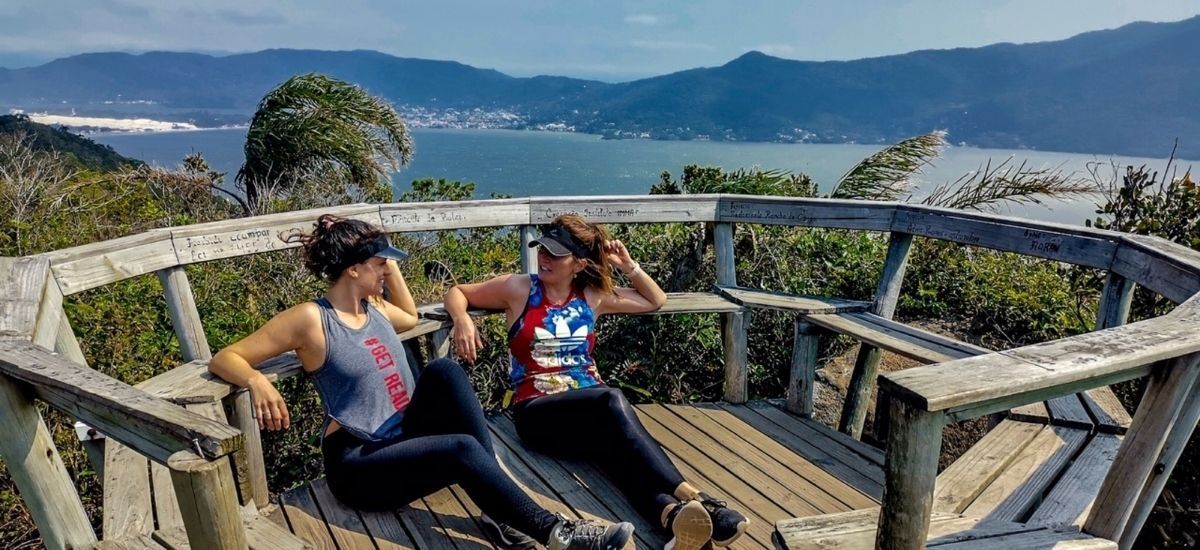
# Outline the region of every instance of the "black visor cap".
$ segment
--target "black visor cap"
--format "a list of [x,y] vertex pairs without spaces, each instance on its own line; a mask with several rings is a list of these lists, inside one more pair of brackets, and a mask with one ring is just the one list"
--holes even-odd
[[409,255],[405,252],[391,245],[387,237],[382,235],[377,238],[369,242],[364,245],[363,253],[364,259],[376,256],[399,261],[406,259]]
[[561,257],[562,256],[572,255],[578,258],[590,258],[591,256],[581,242],[565,229],[555,225],[547,228],[541,237],[530,242],[528,246],[532,248],[538,246],[542,246],[552,255]]

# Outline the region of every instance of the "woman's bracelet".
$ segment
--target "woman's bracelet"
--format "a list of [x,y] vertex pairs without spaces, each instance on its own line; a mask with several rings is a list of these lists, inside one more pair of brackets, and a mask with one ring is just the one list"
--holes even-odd
[[631,277],[635,275],[641,268],[639,263],[635,262],[633,268],[627,272],[623,273],[627,277]]

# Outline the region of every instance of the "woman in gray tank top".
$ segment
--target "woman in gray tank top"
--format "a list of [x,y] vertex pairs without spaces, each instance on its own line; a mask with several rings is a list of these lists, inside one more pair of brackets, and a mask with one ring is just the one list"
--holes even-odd
[[305,372],[310,373],[320,396],[325,419],[322,434],[322,452],[331,492],[349,506],[366,510],[393,509],[458,483],[485,514],[484,521],[498,545],[533,549],[536,541],[553,548],[605,549],[623,547],[634,529],[628,522],[608,525],[588,520],[568,520],[543,509],[524,493],[498,464],[482,409],[462,368],[450,359],[434,360],[417,374],[409,365],[398,333],[414,327],[418,319],[414,301],[396,262],[407,255],[389,244],[385,233],[368,223],[326,215],[318,218],[314,233],[293,237],[302,244],[306,268],[331,283],[325,297],[284,310],[252,334],[222,350],[210,362],[209,371],[234,384],[249,389],[260,427],[271,431],[289,428],[289,408],[270,380],[252,367],[287,351],[295,351]]

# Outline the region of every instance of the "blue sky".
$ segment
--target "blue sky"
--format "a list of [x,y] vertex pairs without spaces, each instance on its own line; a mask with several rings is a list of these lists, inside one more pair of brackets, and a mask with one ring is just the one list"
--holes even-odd
[[267,48],[374,49],[398,56],[453,60],[518,76],[552,74],[617,81],[724,63],[751,49],[794,60],[842,60],[902,53],[919,49],[980,46],[1000,42],[1031,42],[1062,39],[1085,31],[1114,28],[1133,21],[1174,21],[1200,14],[1198,0],[754,0],[722,1],[518,0],[514,2],[450,0],[419,2],[375,0],[312,1],[211,0],[184,3],[159,0],[4,0],[0,18],[0,67],[24,66],[82,52],[170,50],[215,53],[254,51]]

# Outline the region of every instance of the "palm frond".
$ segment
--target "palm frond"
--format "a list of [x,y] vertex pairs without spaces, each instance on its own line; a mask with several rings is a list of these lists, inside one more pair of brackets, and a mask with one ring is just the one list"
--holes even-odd
[[1072,173],[1063,172],[1062,165],[1052,168],[1031,169],[1026,160],[1014,166],[1010,157],[993,167],[990,159],[976,171],[964,175],[954,182],[940,185],[920,202],[925,205],[981,211],[994,211],[1001,203],[1030,204],[1043,204],[1043,198],[1067,199],[1095,194],[1097,190],[1093,183]]
[[868,157],[852,168],[841,178],[829,196],[835,198],[890,201],[896,200],[909,193],[913,186],[912,177],[939,155],[941,150],[946,144],[946,130],[937,130],[926,134],[907,138]]

